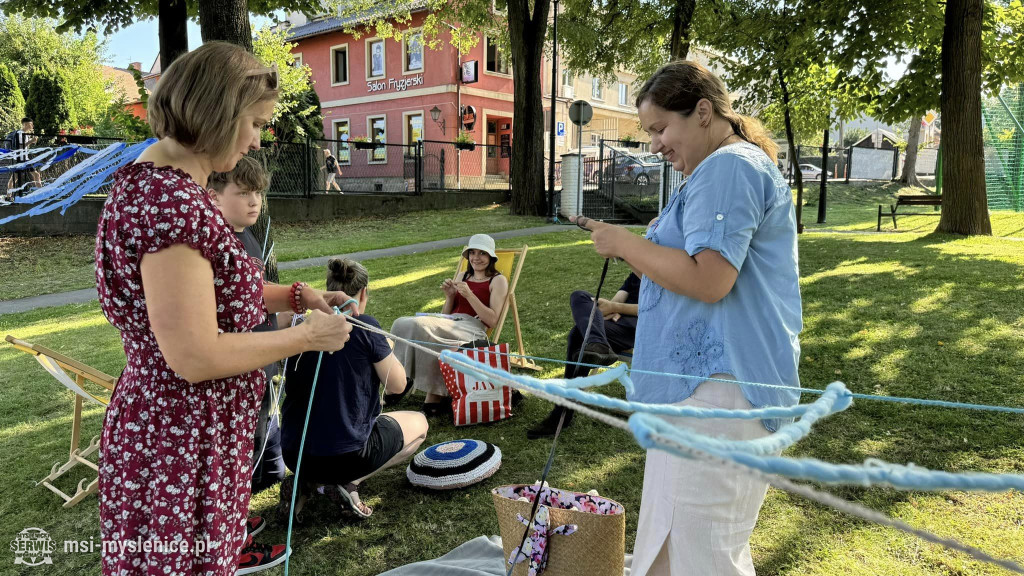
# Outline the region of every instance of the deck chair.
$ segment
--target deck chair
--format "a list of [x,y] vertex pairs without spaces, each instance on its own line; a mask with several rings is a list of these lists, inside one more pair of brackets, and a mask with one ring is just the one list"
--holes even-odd
[[116,383],[116,378],[47,348],[18,339],[8,334],[5,339],[18,350],[32,355],[48,373],[68,389],[75,393],[75,405],[72,425],[69,458],[65,463],[58,462],[54,464],[49,475],[38,482],[61,497],[64,501],[63,508],[71,508],[98,490],[98,478],[94,478],[87,484],[88,479],[84,478],[79,482],[74,495],[68,495],[51,483],[79,465],[83,465],[98,473],[98,465],[87,458],[97,452],[99,447],[99,436],[93,437],[86,446],[81,447],[81,416],[83,404],[87,402],[106,407],[108,400],[87,391],[84,386],[87,381],[112,392]]
[[[495,250],[498,260],[495,266],[497,270],[508,278],[509,284],[508,294],[499,314],[498,320],[494,327],[490,328],[487,333],[488,339],[493,342],[498,342],[505,320],[510,309],[512,310],[516,340],[519,356],[510,358],[510,365],[518,368],[538,371],[542,370],[532,360],[525,358],[525,349],[521,332],[521,326],[516,301],[515,290],[528,250],[528,246],[524,245],[518,249],[501,249]],[[468,268],[468,262],[465,257],[460,257],[453,280],[459,281]]]

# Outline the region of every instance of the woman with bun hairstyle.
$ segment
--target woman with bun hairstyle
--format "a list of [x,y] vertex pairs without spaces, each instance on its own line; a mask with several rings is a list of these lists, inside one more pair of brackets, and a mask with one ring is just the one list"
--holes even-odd
[[[303,451],[300,479],[302,486],[296,501],[296,515],[307,498],[315,493],[325,494],[334,502],[365,519],[373,511],[360,500],[359,491],[362,482],[375,474],[410,458],[426,438],[428,424],[421,412],[397,411],[382,414],[381,386],[387,394],[402,394],[407,386],[405,370],[394,355],[388,341],[384,336],[356,325],[344,349],[322,357]],[[315,355],[308,355],[289,358],[285,379],[286,394],[283,406],[282,447],[285,464],[293,471],[296,467],[304,423],[317,364]],[[380,328],[378,321],[366,313],[368,301],[368,272],[360,263],[348,259],[333,259],[328,262],[327,289],[352,294],[358,302],[355,320]],[[294,488],[294,476],[289,476],[281,486],[281,510],[287,511]]]
[[[441,314],[426,314],[397,318],[393,324],[391,333],[401,338],[443,344],[455,349],[465,344],[486,340],[488,330],[496,324],[508,293],[508,280],[496,270],[497,257],[493,238],[485,234],[473,235],[461,256],[468,261],[467,271],[458,278],[444,280],[440,286],[445,298]],[[429,417],[452,412],[449,395],[436,357],[398,341],[395,351],[413,382],[415,389],[426,393],[424,411]]]

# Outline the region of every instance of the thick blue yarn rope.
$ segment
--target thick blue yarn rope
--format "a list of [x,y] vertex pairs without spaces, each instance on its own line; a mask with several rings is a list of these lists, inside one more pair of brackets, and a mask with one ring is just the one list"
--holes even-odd
[[[310,391],[310,395],[305,417],[296,464],[289,513],[285,551],[286,556],[285,560],[284,575],[288,575],[289,571],[291,552],[291,541],[293,526],[296,497],[301,489],[300,478],[300,473],[305,441],[315,392],[324,351],[318,352],[318,358]],[[340,307],[334,307],[335,314],[341,314],[350,315],[350,311],[340,311],[351,304],[358,303],[355,299],[349,299]]]
[[[910,465],[897,465],[878,460],[870,460],[861,465],[835,465],[812,459],[794,459],[765,455],[781,451],[807,435],[813,423],[850,405],[852,397],[841,383],[832,383],[820,400],[806,406],[801,421],[785,425],[777,432],[762,439],[744,442],[723,441],[680,429],[652,415],[644,413],[633,414],[629,420],[630,429],[642,447],[669,451],[678,455],[686,455],[661,439],[667,439],[770,474],[796,479],[862,486],[884,485],[904,490],[947,490],[1002,491],[1010,489],[1024,490],[1024,474],[954,473],[935,471]],[[440,358],[458,371],[476,378],[499,378],[511,381],[525,388],[572,400],[579,390],[549,384],[529,376],[514,375],[470,359],[464,355],[447,350],[440,352]],[[688,416],[709,418],[736,417],[736,413],[749,412],[689,407]],[[592,395],[592,406],[615,409],[617,399]],[[601,374],[590,377],[596,383],[609,383],[611,379]]]
[[[933,407],[998,412],[1003,413],[1024,414],[1024,408],[1004,406],[905,397],[876,395],[850,392],[851,398],[858,400],[865,400]],[[687,379],[703,381],[712,381],[820,395],[826,393],[826,389],[809,388],[771,384],[739,380],[720,379],[711,377],[635,369],[624,365],[627,373],[643,374],[678,379]],[[565,365],[570,364],[589,368],[611,370],[615,369],[601,365],[535,356],[494,352],[495,354]],[[402,339],[406,341],[439,349],[451,349],[448,345],[412,339]],[[583,379],[578,378],[570,380],[561,380],[569,386],[578,387],[598,386],[612,381],[597,384],[571,383]],[[627,392],[631,392],[632,379],[619,381],[627,388]]]

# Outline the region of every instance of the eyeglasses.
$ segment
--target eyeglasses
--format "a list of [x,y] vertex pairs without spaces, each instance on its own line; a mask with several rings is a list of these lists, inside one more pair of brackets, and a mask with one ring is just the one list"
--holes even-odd
[[271,79],[269,88],[272,90],[277,90],[279,85],[279,76],[277,63],[275,62],[270,67],[258,68],[251,70],[246,73],[246,77],[266,75],[269,75]]

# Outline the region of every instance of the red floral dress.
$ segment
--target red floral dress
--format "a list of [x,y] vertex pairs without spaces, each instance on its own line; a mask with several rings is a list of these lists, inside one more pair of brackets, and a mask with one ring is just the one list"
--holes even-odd
[[263,370],[192,385],[171,370],[163,358],[149,322],[140,269],[142,256],[181,243],[198,251],[213,267],[219,332],[245,332],[263,322],[266,315],[259,262],[249,256],[205,191],[182,171],[141,162],[119,169],[98,224],[95,258],[100,305],[106,318],[121,332],[127,363],[107,409],[102,430],[99,477],[103,575],[234,574],[245,537],[244,525],[249,505],[254,429],[266,383]]

